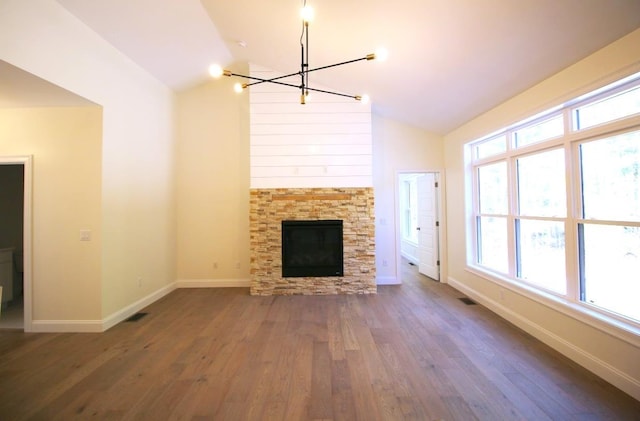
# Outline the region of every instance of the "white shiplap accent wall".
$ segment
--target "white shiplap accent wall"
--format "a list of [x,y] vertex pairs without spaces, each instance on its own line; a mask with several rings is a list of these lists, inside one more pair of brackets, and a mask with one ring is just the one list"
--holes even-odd
[[[251,188],[303,188],[326,187],[372,187],[372,159],[371,106],[349,98],[313,92],[311,100],[305,105],[300,105],[300,89],[264,83],[248,87],[250,98],[250,164]],[[282,75],[262,67],[250,65],[251,76],[268,79]],[[281,80],[298,86],[301,78],[297,77]],[[310,86],[319,89],[332,90],[314,84],[312,72]]]

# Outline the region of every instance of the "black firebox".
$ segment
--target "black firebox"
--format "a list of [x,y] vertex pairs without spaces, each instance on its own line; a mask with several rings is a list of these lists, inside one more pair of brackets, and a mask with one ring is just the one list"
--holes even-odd
[[343,220],[287,220],[282,222],[282,277],[313,277],[344,276],[343,259]]

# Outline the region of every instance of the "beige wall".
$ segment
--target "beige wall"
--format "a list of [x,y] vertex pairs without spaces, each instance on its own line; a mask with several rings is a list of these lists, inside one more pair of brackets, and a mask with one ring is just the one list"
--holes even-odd
[[442,137],[399,122],[378,116],[374,114],[372,122],[373,142],[373,155],[376,225],[376,261],[378,283],[396,282],[398,251],[396,247],[396,217],[395,190],[397,186],[397,171],[414,171],[444,169],[444,149]]
[[449,282],[475,296],[495,311],[607,379],[634,396],[640,399],[640,341],[636,335],[622,331],[617,331],[618,335],[613,336],[591,325],[598,322],[586,323],[574,314],[570,316],[534,301],[517,291],[501,288],[494,283],[467,271],[466,263],[465,200],[464,155],[463,144],[521,119],[561,104],[565,101],[640,70],[640,29],[537,85],[490,111],[469,122],[445,137],[445,155],[447,171],[447,197]]
[[248,95],[239,95],[233,92],[233,81],[227,78],[202,84],[178,94],[176,107],[177,149],[177,252],[176,256],[177,278],[180,282],[208,282],[212,285],[229,284],[248,284],[249,274],[249,108]]
[[[97,107],[70,108],[0,109],[0,156],[33,155],[33,181],[32,185],[33,217],[32,225],[33,245],[33,258],[32,291],[34,306],[33,320],[95,320],[101,318],[101,161],[101,131],[102,109]],[[80,230],[91,229],[93,237],[91,242],[79,242]]]
[[[96,227],[94,235],[101,240],[102,282],[100,319],[115,320],[147,299],[171,286],[175,278],[175,252],[173,95],[171,91],[127,58],[53,0],[40,0],[37,5],[19,0],[3,0],[0,4],[0,59],[103,106],[101,165],[102,169],[101,226]],[[66,314],[69,320],[82,320],[84,314]],[[34,307],[38,312],[42,302],[35,301]]]

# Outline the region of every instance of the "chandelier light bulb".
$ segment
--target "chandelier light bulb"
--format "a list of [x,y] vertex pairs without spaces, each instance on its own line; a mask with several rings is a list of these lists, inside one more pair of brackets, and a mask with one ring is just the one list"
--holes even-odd
[[214,78],[218,78],[222,76],[223,75],[223,71],[222,67],[216,64],[212,64],[209,68],[209,74]]
[[234,84],[234,91],[237,93],[242,93],[244,88],[242,84],[238,82]]
[[370,101],[370,96],[365,94],[360,97],[360,102],[363,104],[368,104]]
[[378,61],[386,61],[388,58],[388,54],[389,56],[388,50],[384,48],[380,48],[376,50],[375,55],[375,59]]
[[303,21],[306,23],[313,21],[314,15],[314,11],[312,7],[310,6],[305,5],[301,10],[300,14]]

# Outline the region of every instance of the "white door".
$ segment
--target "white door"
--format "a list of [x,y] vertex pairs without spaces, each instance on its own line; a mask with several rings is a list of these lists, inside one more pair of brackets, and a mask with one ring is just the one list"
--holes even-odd
[[417,201],[418,207],[418,242],[419,272],[435,280],[439,280],[439,255],[438,234],[439,224],[438,220],[437,191],[437,178],[435,173],[426,173],[418,178],[417,183],[418,197]]

